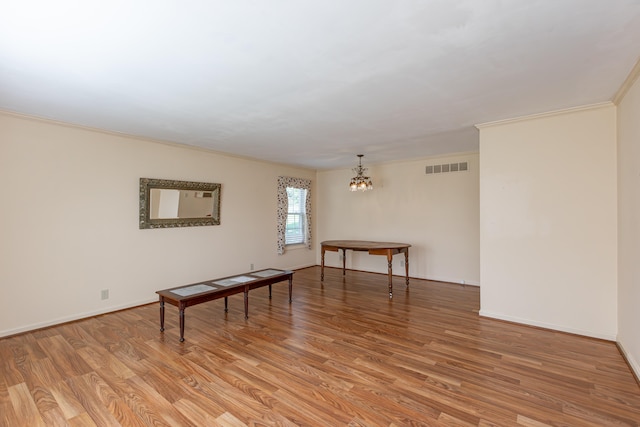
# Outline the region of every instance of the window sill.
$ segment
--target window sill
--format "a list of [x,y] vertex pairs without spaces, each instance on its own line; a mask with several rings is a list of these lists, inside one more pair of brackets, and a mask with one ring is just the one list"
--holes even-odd
[[299,243],[301,244],[291,244],[285,245],[285,249],[288,250],[306,249],[307,245],[303,243]]

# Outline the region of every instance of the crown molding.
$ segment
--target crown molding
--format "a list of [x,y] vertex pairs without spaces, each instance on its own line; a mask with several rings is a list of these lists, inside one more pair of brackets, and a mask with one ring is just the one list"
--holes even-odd
[[620,103],[628,91],[633,85],[640,76],[640,57],[630,72],[626,79],[620,87],[612,99],[612,101],[616,106]]
[[535,114],[523,116],[507,119],[477,124],[474,126],[479,130],[490,127],[532,120],[573,113],[616,106],[610,100],[605,102],[581,106]]
[[181,149],[202,152],[215,155],[228,157],[237,159],[286,167],[299,170],[303,170],[317,172],[317,170],[307,167],[279,162],[260,159],[248,156],[224,152],[204,147],[188,145],[188,144],[165,140],[155,139],[148,137],[103,129],[89,126],[66,122],[39,116],[34,116],[22,113],[0,109],[0,116],[12,117],[23,120],[48,124],[68,128],[97,133],[116,137],[129,139],[141,142],[161,145]]

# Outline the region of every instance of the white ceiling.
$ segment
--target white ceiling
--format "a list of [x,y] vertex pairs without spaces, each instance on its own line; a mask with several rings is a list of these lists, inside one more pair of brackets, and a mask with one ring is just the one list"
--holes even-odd
[[149,138],[204,147],[249,157],[321,169],[356,166],[358,153],[365,154],[363,164],[478,150],[478,136],[474,124],[611,100],[640,56],[640,0],[189,0],[5,0],[0,3],[0,109]]

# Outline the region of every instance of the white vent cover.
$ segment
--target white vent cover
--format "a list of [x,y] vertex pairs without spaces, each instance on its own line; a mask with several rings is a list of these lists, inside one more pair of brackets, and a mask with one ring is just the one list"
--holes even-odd
[[445,164],[433,165],[426,166],[425,172],[426,174],[443,173],[449,172],[468,171],[468,162],[461,162],[459,163],[449,163]]

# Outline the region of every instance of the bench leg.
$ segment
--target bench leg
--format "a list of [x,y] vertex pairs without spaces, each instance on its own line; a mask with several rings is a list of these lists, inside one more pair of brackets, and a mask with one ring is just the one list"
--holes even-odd
[[292,276],[289,276],[288,282],[289,298],[289,303],[293,302],[292,301]]
[[165,304],[164,297],[160,296],[160,331],[163,332],[164,330],[164,322],[165,308]]
[[179,308],[179,313],[180,333],[180,342],[184,342],[184,335],[185,315],[185,309],[184,305],[181,304]]
[[225,307],[224,309],[225,313],[228,312],[228,297],[224,297],[224,303]]
[[247,288],[245,288],[244,293],[244,301],[245,315],[245,319],[248,319],[248,293],[249,293]]
[[269,299],[272,299],[272,285],[268,285],[269,291]]

